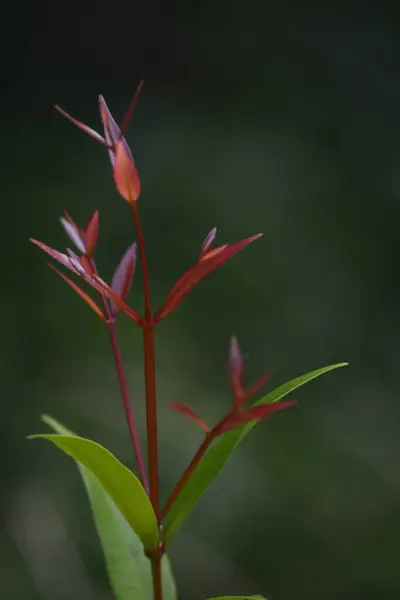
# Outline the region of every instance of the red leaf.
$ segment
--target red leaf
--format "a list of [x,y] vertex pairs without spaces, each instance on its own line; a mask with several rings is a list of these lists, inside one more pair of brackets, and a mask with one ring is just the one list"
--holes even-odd
[[93,264],[91,260],[85,255],[79,258],[79,260],[81,265],[88,276],[93,276],[96,272]]
[[71,249],[67,248],[66,252],[67,252],[69,260],[72,265],[73,269],[76,273],[84,278],[89,274],[90,276],[92,273],[92,269],[90,266],[88,274],[87,265],[83,259],[86,257],[80,257],[74,252]]
[[96,275],[91,276],[86,278],[87,283],[97,291],[103,296],[109,300],[113,302],[126,314],[136,323],[140,326],[143,326],[144,322],[142,318],[137,312],[132,309],[116,295],[109,285],[104,282],[101,278]]
[[197,423],[202,430],[206,433],[210,431],[208,427],[204,421],[191,409],[186,405],[181,403],[171,402],[170,401],[169,406],[175,410],[186,416],[190,419]]
[[[112,289],[116,294],[119,297],[124,301],[128,294],[133,281],[136,264],[136,254],[137,246],[135,242],[132,245],[128,247],[114,273],[111,285]],[[113,315],[117,315],[118,308],[113,302],[111,307]]]
[[113,117],[105,101],[104,97],[101,95],[99,96],[100,114],[101,118],[104,129],[105,137],[106,142],[108,146],[114,148],[116,144],[121,138],[121,131]]
[[72,241],[75,246],[82,254],[86,254],[86,248],[84,243],[82,239],[80,231],[74,223],[63,217],[61,217],[60,220],[61,224],[70,240]]
[[95,248],[98,236],[99,230],[99,212],[95,211],[90,218],[86,226],[85,231],[85,239],[86,251],[88,256],[92,256]]
[[243,360],[240,348],[236,337],[232,335],[231,341],[229,358],[230,380],[235,403],[236,407],[242,404],[244,380]]
[[143,324],[143,319],[132,309],[116,295],[109,285],[96,275],[90,275],[85,271],[80,262],[80,259],[71,250],[69,256],[51,248],[35,239],[31,238],[29,240],[45,252],[84,280],[101,295],[113,302],[135,322],[141,327]]
[[227,244],[205,253],[200,260],[183,275],[173,287],[159,310],[154,317],[154,323],[156,323],[179,305],[187,294],[208,274],[224,264],[228,260],[249,244],[263,235],[258,234],[230,245]]
[[116,143],[115,148],[114,178],[118,191],[124,199],[131,203],[136,201],[140,194],[141,183],[132,155],[124,139]]
[[257,381],[244,392],[242,403],[243,404],[252,397],[264,386],[270,377],[272,371],[268,371],[259,378],[258,377]]
[[210,230],[210,231],[207,235],[202,245],[200,253],[200,258],[201,258],[209,251],[212,246],[216,238],[217,228],[215,227]]
[[230,419],[225,423],[220,432],[224,433],[233,429],[243,424],[245,424],[251,421],[259,421],[267,418],[272,414],[288,408],[295,405],[297,402],[288,400],[288,401],[277,402],[272,404],[265,404],[252,407],[246,410],[246,411],[234,413]]
[[72,218],[69,214],[66,209],[64,209],[64,213],[67,220],[73,226],[75,230],[81,234],[82,233],[80,230],[80,229]]
[[51,248],[45,244],[33,238],[29,238],[30,241],[37,246],[46,253],[65,267],[77,274],[80,274],[77,267],[74,263],[73,259],[65,254]]
[[121,126],[120,136],[122,137],[123,136],[128,124],[130,120],[137,100],[140,94],[144,81],[142,80],[139,84],[139,85],[135,93],[127,112],[124,118],[123,122]]
[[66,118],[75,125],[90,135],[94,139],[104,145],[107,145],[103,137],[95,131],[83,123],[79,121],[70,115],[60,107],[57,104],[53,107],[59,112]]
[[105,320],[105,317],[102,311],[92,298],[85,293],[82,289],[64,274],[60,271],[53,265],[49,263],[49,266],[65,281],[71,286],[73,290],[79,294],[80,296],[92,309],[102,320]]

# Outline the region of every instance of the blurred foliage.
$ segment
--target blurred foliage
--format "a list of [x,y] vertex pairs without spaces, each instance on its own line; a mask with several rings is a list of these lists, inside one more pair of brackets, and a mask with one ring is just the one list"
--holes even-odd
[[[259,427],[238,451],[170,548],[182,600],[198,600],[220,594],[258,592],[273,600],[391,600],[399,597],[400,479],[398,350],[400,289],[397,279],[400,179],[400,61],[399,22],[389,4],[268,2],[179,4],[118,3],[116,12],[107,15],[96,3],[34,3],[27,0],[10,4],[2,20],[2,238],[2,332],[0,348],[2,454],[1,459],[0,598],[29,600],[110,599],[99,546],[84,493],[73,465],[45,444],[28,445],[23,436],[41,429],[39,413],[50,413],[81,434],[99,441],[130,465],[131,455],[105,332],[85,305],[46,267],[45,257],[27,243],[29,234],[60,248],[67,243],[57,220],[65,207],[82,223],[94,208],[100,209],[101,229],[98,263],[107,278],[134,234],[128,208],[115,192],[105,151],[50,109],[55,102],[94,127],[98,126],[97,93],[103,93],[116,117],[120,119],[141,76],[146,84],[128,133],[144,186],[139,205],[149,252],[154,305],[159,305],[174,281],[197,256],[203,238],[212,226],[218,226],[220,243],[263,231],[264,237],[210,277],[160,327],[157,340],[163,498],[168,493],[199,442],[197,429],[165,407],[168,400],[184,401],[212,422],[228,404],[227,355],[229,335],[236,333],[245,353],[249,381],[271,367],[274,385],[321,365],[348,359],[351,367],[321,379],[295,394],[300,406]],[[122,315],[119,329],[138,420],[144,424],[141,343],[137,330]],[[140,308],[141,283],[138,277],[131,295],[132,304]]]

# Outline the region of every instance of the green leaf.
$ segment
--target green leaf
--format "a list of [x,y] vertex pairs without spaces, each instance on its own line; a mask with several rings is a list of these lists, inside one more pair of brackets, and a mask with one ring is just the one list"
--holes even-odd
[[[202,495],[217,476],[229,458],[235,448],[254,427],[257,421],[252,421],[233,430],[219,437],[200,462],[167,514],[164,524],[164,544],[168,543],[173,535],[190,514]],[[263,404],[277,402],[289,393],[321,375],[338,368],[345,366],[349,363],[339,363],[334,365],[323,367],[289,381],[271,391],[253,405]]]
[[138,478],[112,454],[102,446],[90,440],[72,435],[51,434],[29,435],[29,439],[43,438],[52,442],[96,476],[103,487],[115,503],[129,524],[141,540],[146,550],[152,550],[156,548],[158,543],[158,527],[156,517],[149,499]]
[[[153,600],[151,566],[143,551],[143,544],[122,515],[116,505],[104,489],[96,476],[78,462],[78,467],[87,491],[106,563],[109,579],[115,595],[116,600],[131,600],[136,597],[140,600]],[[177,600],[176,589],[168,557],[164,555],[162,565],[163,590],[164,600]],[[44,415],[41,419],[59,434],[73,436],[74,434],[54,419]]]

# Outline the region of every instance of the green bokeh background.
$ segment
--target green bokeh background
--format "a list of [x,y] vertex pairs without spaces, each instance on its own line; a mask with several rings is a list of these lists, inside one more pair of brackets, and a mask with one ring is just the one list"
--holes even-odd
[[[202,438],[194,426],[167,409],[167,400],[186,402],[212,423],[230,406],[227,361],[229,336],[235,332],[242,344],[249,382],[268,368],[272,369],[271,386],[322,365],[347,359],[351,367],[317,380],[294,395],[300,406],[261,424],[235,455],[172,544],[171,555],[182,600],[199,600],[217,594],[263,593],[269,600],[392,600],[400,598],[400,468],[398,371],[400,324],[398,272],[400,203],[400,22],[389,2],[366,8],[361,3],[205,2],[192,4],[124,3],[104,7],[96,3],[14,2],[2,19],[1,157],[2,249],[0,369],[1,391],[0,599],[9,600],[106,600],[111,598],[85,495],[73,463],[45,443],[24,441],[27,434],[44,430],[38,419],[42,411],[53,415],[69,427],[108,446],[122,460],[133,465],[106,333],[89,309],[46,266],[46,258],[26,240],[31,235],[62,249],[67,242],[57,220],[65,207],[82,224],[94,209],[100,209],[101,231],[97,260],[106,279],[134,237],[129,209],[115,191],[105,151],[51,110],[54,102],[98,129],[97,94],[104,94],[115,117],[120,120],[141,77],[146,83],[127,135],[142,178],[141,215],[149,256],[154,305],[159,305],[173,283],[197,257],[202,240],[210,228],[217,225],[221,244],[262,231],[265,236],[207,279],[159,328],[157,343],[162,489],[164,500]],[[144,433],[141,339],[135,327],[122,315],[119,330],[137,418]],[[141,308],[141,283],[138,277],[129,300],[134,307]]]

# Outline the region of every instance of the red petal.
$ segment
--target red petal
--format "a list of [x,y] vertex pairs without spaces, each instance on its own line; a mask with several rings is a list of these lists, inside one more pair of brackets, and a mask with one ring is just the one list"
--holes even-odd
[[220,433],[224,433],[249,422],[262,420],[267,418],[272,414],[291,407],[295,405],[297,402],[288,400],[271,404],[265,404],[252,407],[242,412],[235,413],[224,425]]
[[215,227],[210,230],[210,231],[207,235],[202,245],[200,254],[200,258],[202,258],[204,254],[208,252],[212,246],[216,238],[217,228]]
[[92,256],[94,251],[98,236],[99,230],[99,212],[95,211],[90,218],[85,229],[85,243],[88,255]]
[[49,264],[50,267],[65,281],[71,286],[74,291],[78,293],[81,297],[94,311],[102,320],[105,320],[105,316],[93,299],[89,296],[70,279],[60,271],[53,265]]
[[210,431],[208,427],[204,421],[191,409],[186,405],[181,403],[171,402],[170,401],[169,406],[175,410],[186,416],[190,419],[197,423],[204,432],[207,433]]
[[106,146],[106,142],[102,136],[92,129],[83,123],[79,121],[70,115],[57,105],[53,107],[59,112],[66,118],[75,125],[90,135],[94,139]]
[[231,341],[229,358],[230,380],[236,406],[240,406],[242,404],[243,392],[244,379],[243,360],[239,345],[236,337],[232,335]]
[[139,85],[132,100],[127,112],[124,118],[123,122],[121,126],[120,136],[122,137],[130,120],[137,100],[140,94],[144,81],[142,80],[139,84]]
[[154,317],[154,323],[156,323],[179,305],[185,296],[208,274],[222,265],[250,243],[262,236],[262,234],[258,234],[230,245],[227,244],[204,254],[202,258],[183,275],[173,287],[164,302],[162,306]]
[[[134,276],[136,264],[136,254],[137,246],[134,242],[126,251],[115,271],[112,281],[111,286],[116,295],[124,301],[129,292]],[[118,308],[113,302],[111,307],[113,315],[117,314]]]
[[70,240],[72,241],[75,246],[82,254],[86,254],[86,248],[81,236],[80,232],[76,225],[72,223],[67,219],[61,216],[60,220],[61,224]]
[[114,179],[119,192],[124,199],[131,203],[136,201],[139,197],[141,184],[137,170],[133,159],[131,153],[124,140],[122,140],[116,143],[115,150]]

